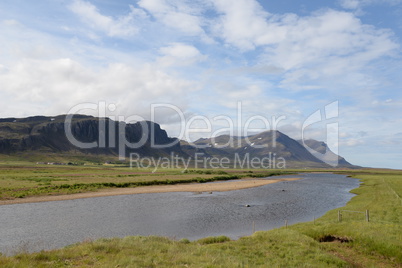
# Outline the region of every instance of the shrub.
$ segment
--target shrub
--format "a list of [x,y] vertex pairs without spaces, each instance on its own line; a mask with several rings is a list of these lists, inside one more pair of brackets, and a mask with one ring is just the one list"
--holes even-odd
[[214,237],[208,237],[197,240],[197,243],[202,244],[209,244],[222,243],[230,241],[230,238],[226,236],[218,236]]
[[179,241],[179,242],[184,244],[188,244],[191,243],[189,239],[185,238],[184,238]]

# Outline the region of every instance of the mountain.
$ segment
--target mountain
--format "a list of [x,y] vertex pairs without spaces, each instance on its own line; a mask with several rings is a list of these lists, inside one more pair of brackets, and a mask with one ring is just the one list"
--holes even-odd
[[[188,159],[190,158],[195,162],[197,158],[212,159],[229,159],[232,164],[238,161],[252,161],[260,159],[268,159],[268,161],[283,160],[288,168],[315,167],[326,168],[330,167],[328,159],[338,159],[340,167],[354,167],[343,158],[331,152],[325,143],[313,140],[309,140],[304,143],[312,149],[306,149],[301,143],[278,131],[267,131],[247,137],[235,137],[227,135],[222,135],[214,138],[200,139],[191,144],[177,139],[168,137],[167,133],[157,123],[146,121],[129,124],[122,122],[117,122],[107,118],[99,118],[83,115],[74,115],[70,123],[66,123],[66,114],[54,117],[38,116],[23,118],[12,118],[0,119],[0,154],[6,155],[21,154],[58,155],[81,154],[91,155],[95,157],[108,156],[120,156],[129,157],[131,153],[135,153],[142,157],[167,157],[173,155]],[[314,156],[314,150],[322,155],[326,152],[324,159],[318,155]]]
[[[269,156],[273,156],[277,159],[282,158],[286,160],[288,166],[295,167],[325,167],[337,166],[333,159],[339,159],[338,167],[354,167],[342,157],[338,156],[331,151],[325,143],[313,140],[307,140],[306,145],[311,148],[310,151],[306,148],[301,143],[278,131],[266,131],[258,134],[246,137],[234,137],[227,135],[222,135],[214,138],[200,139],[191,144],[185,142],[181,142],[183,151],[194,157],[196,153],[205,157],[226,157],[236,155],[243,159],[247,154],[251,158],[263,158]],[[318,153],[313,153],[315,149]],[[325,154],[323,158],[321,154]]]
[[[352,164],[351,164],[342,157],[338,155],[331,151],[327,144],[324,142],[311,139],[304,141],[305,145],[312,149],[311,153],[320,157],[320,159],[325,159],[325,162],[330,163],[336,163],[340,166],[352,166]],[[299,143],[302,144],[302,140],[298,140]]]
[[[66,126],[65,123],[66,115],[51,117],[38,116],[18,119],[14,118],[0,119],[0,153],[7,154],[18,152],[27,152],[31,151],[40,152],[52,152],[56,153],[71,152],[77,152],[93,154],[116,155],[120,155],[129,156],[130,153],[136,153],[142,156],[167,156],[171,153],[178,155],[186,155],[180,148],[179,140],[175,138],[169,138],[165,130],[162,130],[158,124],[148,121],[140,122],[133,124],[128,124],[111,120],[82,115],[75,115],[72,119],[70,124]],[[131,146],[143,143],[139,148],[131,148],[128,146],[119,147],[120,141]],[[164,148],[154,149],[152,143],[158,146],[168,145]],[[70,141],[66,134],[66,130],[71,132]],[[83,144],[85,148],[75,145]],[[94,141],[96,144],[90,146]],[[122,132],[122,136],[117,134]]]

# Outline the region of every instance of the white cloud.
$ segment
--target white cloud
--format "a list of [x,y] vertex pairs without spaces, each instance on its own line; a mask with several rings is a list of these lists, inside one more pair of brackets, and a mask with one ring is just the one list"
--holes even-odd
[[376,4],[380,4],[395,5],[401,4],[402,2],[401,0],[339,0],[340,6],[346,9],[356,10],[360,9],[365,6]]
[[173,43],[168,46],[160,48],[159,51],[163,56],[159,60],[162,66],[181,65],[192,65],[198,62],[206,59],[206,56],[202,55],[196,47],[189,45],[181,43]]
[[[117,105],[116,114],[127,116],[135,114],[140,115],[149,119],[150,109],[150,104],[155,102],[172,103],[186,108],[184,94],[190,92],[196,87],[193,82],[173,77],[161,71],[149,64],[137,68],[121,63],[111,64],[106,68],[95,71],[82,65],[78,62],[66,58],[53,60],[23,60],[11,66],[7,70],[0,73],[0,83],[2,87],[0,94],[0,105],[7,108],[2,110],[2,117],[7,116],[44,114],[51,115],[65,113],[72,107],[80,103],[106,101]],[[9,105],[11,99],[13,103],[18,103],[18,105]]]
[[189,58],[199,57],[201,54],[198,49],[193,46],[179,43],[174,43],[169,46],[160,48],[161,49],[159,51],[163,54],[167,56],[171,56],[176,58],[180,58],[184,59]]
[[290,120],[300,117],[296,110],[297,108],[293,100],[282,96],[273,90],[269,84],[254,81],[242,78],[237,78],[233,77],[231,81],[221,82],[214,84],[211,89],[214,93],[208,98],[202,99],[207,103],[213,103],[218,106],[228,114],[234,118],[237,117],[238,104],[241,103],[243,116],[247,116],[260,115],[270,120],[272,116],[278,116],[287,115]]
[[340,4],[343,8],[348,9],[356,9],[360,6],[362,1],[360,0],[340,0]]
[[[378,29],[364,24],[352,13],[329,10],[316,13],[309,16],[300,17],[294,14],[287,14],[280,16],[269,14],[255,1],[240,0],[235,2],[227,0],[218,0],[213,2],[218,12],[222,14],[216,21],[215,33],[227,43],[242,50],[252,50],[258,47],[265,48],[266,54],[263,59],[264,64],[287,70],[309,69],[307,75],[318,76],[324,74],[334,74],[345,73],[345,68],[352,68],[357,69],[380,57],[389,55],[399,47],[392,39],[392,33],[386,30]],[[293,74],[293,79],[306,75],[303,70],[303,74]]]
[[199,36],[204,41],[208,42],[212,42],[212,39],[208,37],[203,28],[204,24],[205,24],[204,19],[201,15],[202,9],[196,7],[198,2],[194,1],[188,2],[186,1],[164,0],[140,0],[138,3],[139,6],[147,11],[164,25],[171,28],[178,30],[183,34],[190,36]]
[[[282,32],[277,28],[268,29],[270,28],[267,24],[268,13],[263,10],[257,1],[239,0],[235,1],[225,0],[215,0],[217,1],[212,1],[218,13],[223,14],[216,20],[215,33],[224,39],[228,43],[238,47],[244,50],[254,49],[257,44],[262,43],[268,44],[271,42],[276,42],[283,39]],[[277,41],[272,40],[266,36],[268,30],[273,30],[271,37],[276,37]]]
[[364,141],[362,139],[350,138],[352,139],[348,139],[344,141],[342,141],[338,144],[341,146],[356,146],[364,144]]
[[136,18],[142,18],[146,17],[146,13],[141,10],[130,6],[131,12],[125,16],[122,16],[117,18],[113,18],[109,16],[102,15],[97,8],[97,7],[88,2],[81,0],[75,0],[69,7],[72,11],[80,17],[80,19],[96,30],[104,32],[111,37],[117,37],[124,38],[132,36],[138,33],[139,29],[135,24]]
[[[377,73],[371,74],[366,69],[370,64],[381,58],[393,55],[400,46],[393,41],[393,37],[390,31],[375,28],[364,24],[350,13],[340,12],[331,10],[321,14],[310,17],[300,18],[295,25],[288,27],[288,38],[274,47],[268,47],[264,61],[288,70],[282,83],[282,87],[289,89],[315,89],[324,87],[328,90],[343,91],[340,89],[348,89],[351,85],[355,85],[355,90],[361,87],[370,88],[378,86],[376,79]],[[346,90],[346,94],[357,92]]]
[[331,10],[309,17],[300,18],[292,24],[287,25],[286,29],[287,33],[287,38],[283,40],[275,47],[268,47],[268,60],[271,61],[287,70],[302,67],[310,67],[310,64],[323,64],[327,67],[333,68],[331,63],[335,62],[336,69],[328,72],[341,71],[347,66],[362,65],[381,56],[388,55],[398,47],[391,39],[391,32],[384,30],[378,30],[363,24],[352,13],[341,12]]
[[0,63],[6,66],[19,62],[24,59],[50,60],[62,58],[69,58],[95,69],[103,66],[107,66],[110,62],[123,62],[129,64],[144,64],[146,55],[143,51],[134,51],[128,55],[125,51],[116,50],[115,48],[106,46],[99,46],[99,43],[92,44],[78,38],[77,37],[67,38],[56,36],[40,31],[16,21],[12,24],[0,20],[0,40],[1,48],[4,53],[0,53]]
[[227,0],[218,0],[213,3],[219,15],[215,21],[214,32],[216,36],[232,47],[245,51],[254,51],[258,48],[264,51],[259,57],[259,65],[265,65],[277,71],[277,75],[281,76],[279,84],[280,88],[297,91],[302,90],[316,91],[324,88],[330,92],[338,92],[342,95],[349,95],[355,92],[350,90],[350,86],[372,90],[382,83],[376,79],[380,75],[367,69],[377,60],[382,59],[388,56],[393,56],[398,52],[399,46],[394,39],[394,35],[390,30],[380,29],[364,24],[355,14],[328,9],[313,13],[307,16],[299,16],[295,14],[274,15],[266,12],[257,1],[240,0],[235,2]]

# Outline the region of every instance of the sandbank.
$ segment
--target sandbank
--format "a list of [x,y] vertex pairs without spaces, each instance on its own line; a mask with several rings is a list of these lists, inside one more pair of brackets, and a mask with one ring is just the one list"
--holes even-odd
[[58,201],[78,199],[111,196],[137,194],[156,193],[179,192],[217,192],[230,191],[251,188],[284,181],[293,181],[301,179],[299,178],[282,178],[280,179],[245,179],[233,181],[223,181],[208,183],[196,183],[186,184],[166,185],[146,186],[130,188],[112,188],[104,189],[94,192],[90,192],[71,194],[61,195],[39,196],[8,200],[0,200],[0,205],[43,202],[54,201]]

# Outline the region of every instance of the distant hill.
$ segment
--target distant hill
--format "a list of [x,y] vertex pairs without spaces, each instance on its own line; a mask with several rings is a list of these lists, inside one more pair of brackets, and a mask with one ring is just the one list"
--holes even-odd
[[[319,159],[307,150],[301,143],[278,131],[266,131],[258,134],[246,137],[232,137],[228,135],[222,135],[214,138],[202,139],[195,141],[192,145],[182,141],[182,148],[188,155],[202,154],[206,157],[215,157],[230,156],[236,154],[243,156],[247,154],[251,157],[267,157],[270,153],[274,154],[276,158],[283,157],[291,167],[331,167]],[[328,149],[333,160],[336,156],[339,160],[338,167],[355,167],[342,157],[338,156],[331,152],[325,143],[309,139],[306,143],[311,149],[316,150],[320,153],[325,153]]]
[[[267,131],[247,137],[232,137],[225,134],[214,138],[200,139],[191,144],[177,139],[168,137],[167,133],[156,123],[147,121],[128,124],[107,119],[83,115],[75,115],[70,125],[65,125],[66,115],[62,115],[54,117],[37,116],[25,118],[10,118],[0,119],[0,154],[9,155],[34,153],[40,156],[50,153],[54,155],[65,155],[77,153],[86,154],[96,157],[105,156],[115,157],[122,154],[129,156],[132,152],[144,157],[156,157],[169,156],[173,154],[183,158],[227,158],[234,162],[236,157],[240,159],[264,158],[268,157],[283,158],[286,162],[286,167],[312,167],[327,168],[331,166],[320,160],[307,150],[301,143],[278,131]],[[332,153],[325,143],[313,140],[309,140],[304,143],[312,149],[320,153],[330,152],[326,155],[339,161],[339,167],[355,167],[343,158]],[[84,148],[78,147],[71,143],[66,135],[66,130],[70,130],[75,141],[88,144],[96,141],[97,145],[92,148]],[[131,144],[137,144],[142,138],[143,144],[137,148],[130,146],[119,147],[120,142],[124,140]],[[124,137],[119,135],[124,130]],[[144,129],[148,128],[149,132],[145,133]],[[152,144],[160,146],[156,148]]]

